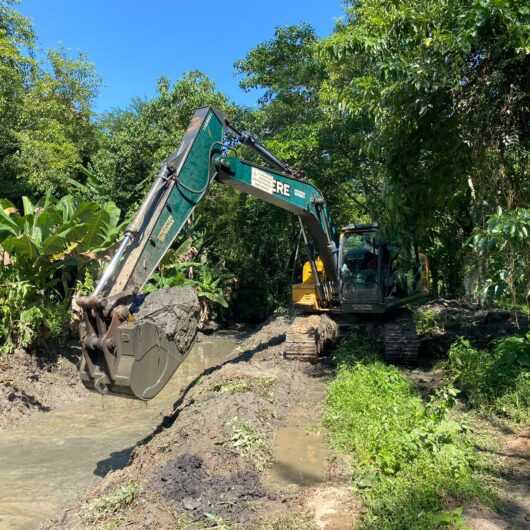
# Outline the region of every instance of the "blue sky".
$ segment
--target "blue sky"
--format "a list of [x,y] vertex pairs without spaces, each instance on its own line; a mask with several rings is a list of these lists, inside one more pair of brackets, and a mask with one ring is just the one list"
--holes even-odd
[[188,70],[199,69],[215,80],[216,86],[239,104],[254,105],[259,94],[255,92],[245,93],[239,88],[232,64],[258,43],[271,38],[275,27],[303,22],[312,24],[320,36],[328,35],[343,12],[343,0],[268,0],[261,2],[245,0],[23,0],[18,9],[32,20],[38,37],[38,44],[43,49],[61,46],[72,52],[84,51],[95,65],[103,83],[95,107],[100,112],[127,106],[132,97],[148,97],[154,94],[157,79],[163,74],[175,80]]

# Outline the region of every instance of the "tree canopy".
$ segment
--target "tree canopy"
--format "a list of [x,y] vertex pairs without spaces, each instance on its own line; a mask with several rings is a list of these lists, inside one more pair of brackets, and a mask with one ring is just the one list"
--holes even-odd
[[[530,116],[530,8],[525,0],[346,0],[343,15],[330,35],[321,39],[309,24],[276,28],[271,39],[258,44],[234,65],[243,90],[263,90],[257,108],[244,108],[229,100],[204,73],[193,71],[174,81],[161,76],[154,98],[133,100],[122,108],[96,117],[92,106],[100,83],[94,67],[84,55],[73,57],[62,50],[49,50],[41,60],[31,23],[17,12],[13,0],[0,0],[0,178],[4,196],[19,206],[22,193],[37,201],[46,191],[57,197],[68,192],[83,200],[115,202],[126,217],[132,215],[162,161],[177,148],[195,108],[211,104],[225,111],[232,121],[253,132],[278,156],[285,160],[323,191],[337,224],[378,220],[389,237],[430,256],[435,293],[479,296],[487,285],[514,303],[524,303],[529,292],[528,275],[530,257],[525,243],[530,192],[529,166]],[[218,270],[228,270],[235,276],[231,308],[233,315],[260,318],[288,300],[297,232],[296,220],[284,212],[216,184],[200,206],[194,226],[198,248]],[[502,232],[511,241],[508,253],[497,235]],[[248,304],[248,291],[259,303]]]

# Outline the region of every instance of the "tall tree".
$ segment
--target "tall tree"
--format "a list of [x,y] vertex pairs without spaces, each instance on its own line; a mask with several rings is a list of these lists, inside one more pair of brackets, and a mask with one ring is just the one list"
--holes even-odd
[[204,74],[197,72],[191,72],[172,84],[165,76],[159,80],[155,97],[149,100],[134,99],[129,108],[108,113],[100,119],[99,125],[103,133],[99,149],[92,159],[89,172],[95,193],[101,193],[115,201],[122,209],[127,210],[143,198],[143,194],[150,184],[154,175],[158,172],[160,165],[179,145],[195,109],[207,105],[213,105],[230,113],[235,112],[235,108]]
[[326,66],[318,54],[319,41],[313,28],[305,23],[301,25],[277,28],[272,39],[258,45],[236,64],[236,69],[242,76],[241,87],[246,90],[258,88],[264,90],[254,125],[271,150],[291,164],[322,189],[338,222],[350,222],[375,213],[368,188],[375,186],[359,174],[354,148],[357,131],[352,120],[345,116],[331,116],[322,104],[322,91],[329,77]]
[[94,151],[96,140],[96,129],[91,120],[92,114],[91,105],[96,94],[99,81],[92,66],[83,55],[71,59],[62,51],[48,51],[46,61],[40,62],[35,59],[35,38],[30,22],[14,9],[15,2],[11,0],[0,0],[0,179],[4,196],[16,199],[23,193],[37,195],[47,190],[65,191],[69,186],[69,180],[79,178],[81,168]]
[[48,51],[48,63],[34,72],[30,84],[24,93],[18,126],[15,132],[15,136],[18,142],[18,149],[13,158],[19,178],[29,185],[34,193],[42,193],[51,188],[59,192],[64,192],[71,188],[71,180],[80,180],[82,167],[87,164],[97,145],[97,129],[92,120],[93,113],[91,106],[99,84],[99,80],[93,67],[82,54],[76,58],[69,58],[63,51]]
[[0,0],[0,180],[4,192],[12,196],[17,193],[16,171],[13,165],[12,155],[17,152],[18,144],[15,134],[18,119],[23,103],[25,88],[35,64],[31,54],[34,44],[34,34],[28,20],[17,13],[13,8],[14,1],[10,0]]
[[385,184],[385,201],[382,213],[386,225],[426,249],[433,256],[434,271],[443,281],[446,290],[455,293],[461,286],[466,242],[474,224],[484,217],[479,210],[490,212],[499,204],[510,206],[528,200],[528,77],[523,74],[529,67],[529,7],[524,0],[441,0],[399,0],[395,2],[380,0],[361,0],[348,3],[346,18],[321,45],[320,53],[329,74],[322,94],[331,114],[341,113],[356,118],[364,137],[356,150],[367,155],[364,170],[380,175]]

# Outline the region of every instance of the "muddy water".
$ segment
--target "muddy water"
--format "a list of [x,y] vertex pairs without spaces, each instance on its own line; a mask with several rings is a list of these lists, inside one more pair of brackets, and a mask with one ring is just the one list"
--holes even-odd
[[103,397],[91,394],[86,399],[45,415],[40,415],[33,421],[16,429],[0,434],[0,529],[35,529],[43,521],[56,514],[58,510],[100,479],[110,470],[122,467],[126,462],[135,443],[151,433],[160,422],[164,413],[180,396],[184,388],[207,368],[216,365],[235,353],[238,342],[236,336],[225,335],[199,341],[166,388],[154,399],[147,404],[116,397]]
[[[327,481],[328,461],[330,455],[328,444],[322,431],[308,416],[308,410],[296,410],[287,417],[287,425],[276,432],[273,441],[273,464],[267,473],[266,480],[271,486],[314,486]],[[311,429],[310,424],[315,424]]]

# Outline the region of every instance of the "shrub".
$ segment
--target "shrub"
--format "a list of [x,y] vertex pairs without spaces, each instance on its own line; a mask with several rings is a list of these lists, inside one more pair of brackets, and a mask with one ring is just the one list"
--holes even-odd
[[18,277],[28,281],[38,289],[48,291],[52,290],[64,297],[68,297],[84,267],[112,244],[119,234],[120,228],[119,222],[120,211],[111,201],[101,205],[95,202],[84,202],[77,204],[71,196],[65,196],[55,202],[49,194],[35,205],[27,197],[23,197],[23,213],[19,212],[13,204],[5,200],[0,201],[0,247],[9,254],[10,266],[16,269]]
[[201,304],[201,322],[208,321],[212,312],[212,305],[216,304],[228,308],[228,297],[234,277],[233,275],[223,270],[217,270],[208,263],[205,255],[202,256],[202,260],[190,261],[190,258],[198,258],[198,252],[191,238],[188,238],[175,249],[167,253],[160,265],[159,269],[152,277],[144,288],[146,294],[162,288],[175,287],[188,285],[195,288]]
[[[353,483],[367,509],[360,526],[365,528],[382,529],[430,529],[462,523],[461,510],[448,510],[450,498],[453,504],[480,493],[478,483],[473,477],[474,458],[472,448],[463,427],[448,417],[447,411],[454,402],[456,391],[450,386],[441,388],[426,406],[396,368],[385,365],[366,353],[366,344],[361,343],[361,352],[350,351],[349,363],[343,363],[329,388],[326,408],[325,423],[337,448],[352,455],[353,467]],[[342,343],[342,356],[355,345],[356,339]]]
[[94,202],[76,203],[70,195],[55,201],[48,195],[35,204],[24,196],[22,214],[10,201],[0,200],[0,247],[3,252],[3,260],[0,271],[0,353],[7,353],[16,348],[28,348],[40,337],[58,337],[64,329],[69,316],[70,300],[79,278],[86,278],[88,265],[94,262],[115,240],[119,233],[119,210],[110,202],[100,205]]
[[23,348],[28,346],[34,338],[35,332],[42,320],[42,313],[35,307],[30,307],[30,300],[36,296],[36,289],[27,281],[19,280],[13,272],[2,269],[0,284],[0,338],[2,342],[0,353],[7,353],[17,348]]
[[478,408],[485,412],[502,415],[520,423],[530,418],[530,334],[523,336],[515,336],[502,339],[496,342],[491,351],[481,351],[475,348],[466,339],[460,339],[451,346],[447,363],[447,371],[450,379],[462,392],[470,406]]
[[484,228],[476,228],[470,242],[479,259],[477,264],[482,282],[477,283],[482,287],[482,292],[478,293],[481,300],[493,299],[497,302],[508,302],[515,307],[520,304],[527,307],[530,296],[530,254],[528,250],[528,241],[530,230],[530,209],[519,208],[504,210],[499,207],[496,213],[489,217]]
[[415,312],[414,316],[418,335],[423,335],[438,334],[443,333],[444,330],[442,325],[440,324],[438,314],[431,309],[423,309]]

